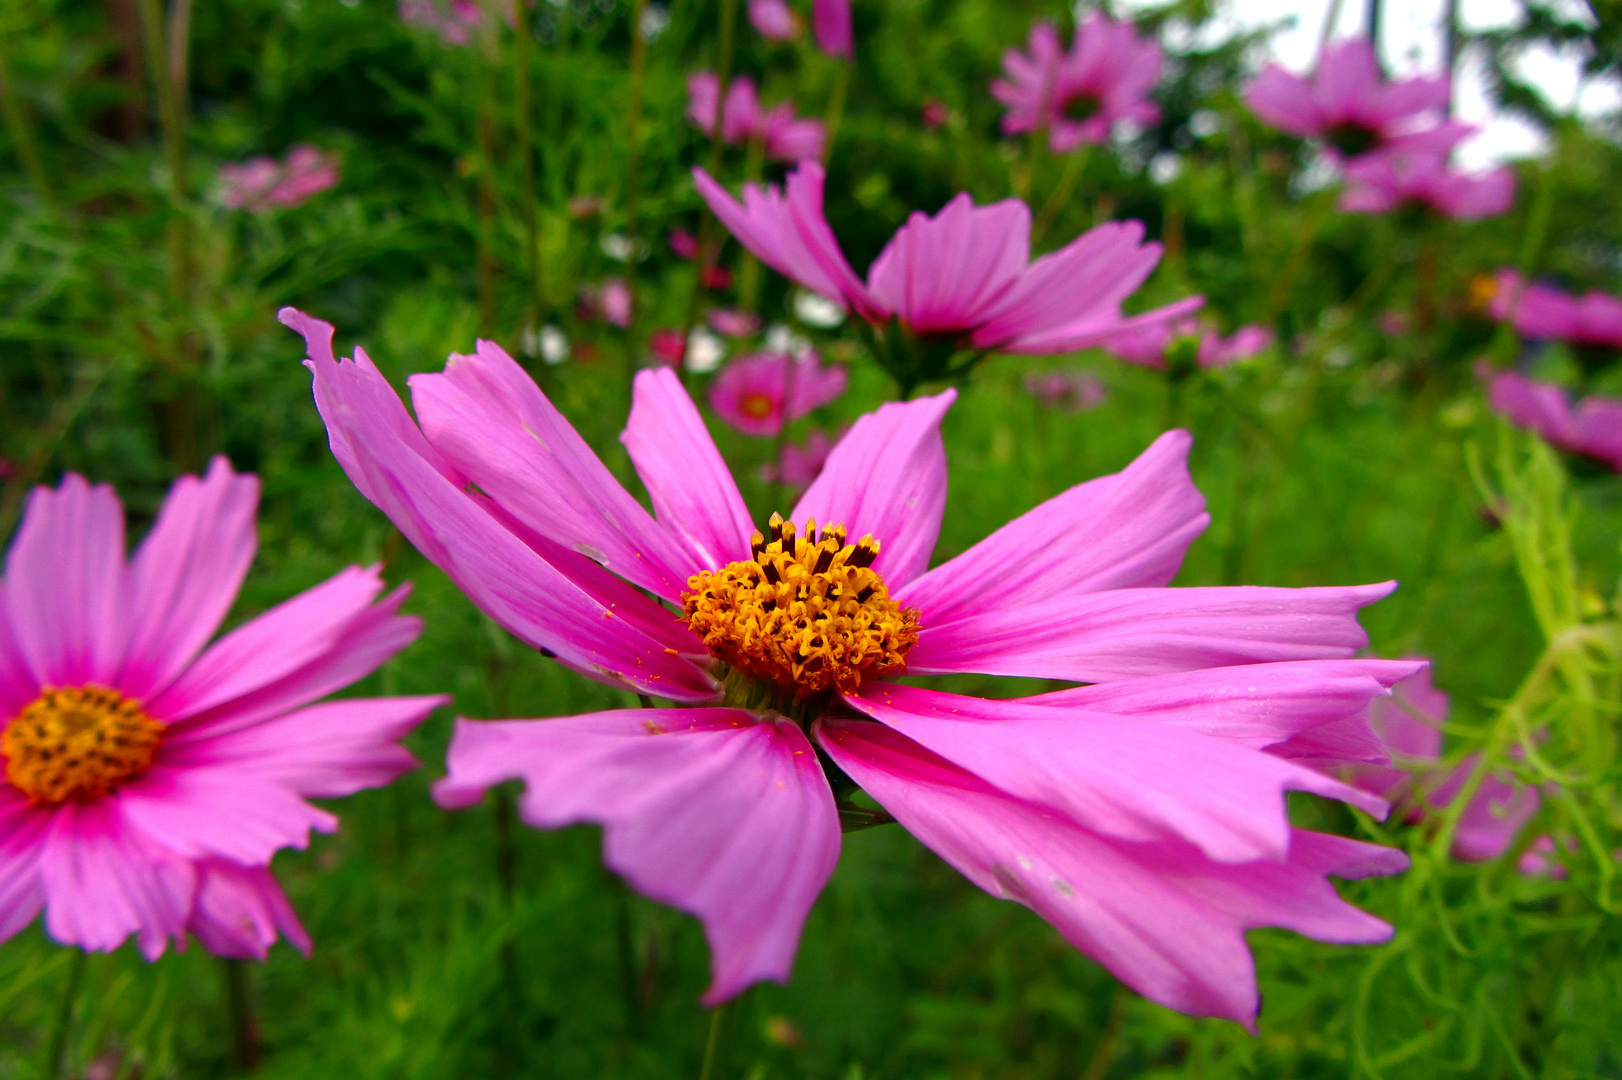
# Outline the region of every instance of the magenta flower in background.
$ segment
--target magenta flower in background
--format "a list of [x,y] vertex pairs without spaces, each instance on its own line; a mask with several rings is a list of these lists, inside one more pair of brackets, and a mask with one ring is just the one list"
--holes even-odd
[[685,229],[672,229],[669,234],[669,245],[673,253],[685,260],[691,260],[697,257],[699,248],[698,238]]
[[630,285],[624,278],[614,277],[605,280],[596,295],[597,307],[606,322],[621,328],[629,326],[632,319],[633,300]]
[[[821,158],[824,149],[825,131],[821,121],[796,117],[791,103],[784,102],[767,109],[761,109],[753,81],[745,76],[730,81],[720,117],[722,140],[731,146],[759,139],[770,159],[789,162]],[[688,83],[689,98],[688,117],[693,126],[707,133],[714,133],[719,92],[719,78],[712,72],[699,72],[690,77]]]
[[787,176],[786,191],[746,184],[741,204],[702,169],[694,169],[696,186],[716,215],[745,247],[778,272],[882,327],[894,318],[915,337],[953,340],[977,350],[1036,354],[1066,352],[1095,345],[1124,329],[1165,323],[1200,306],[1200,298],[1190,298],[1131,318],[1123,316],[1120,305],[1146,279],[1160,258],[1160,244],[1143,242],[1140,222],[1108,223],[1095,227],[1058,251],[1030,260],[1030,211],[1024,202],[1012,199],[977,208],[966,193],[957,196],[933,218],[916,211],[873,261],[864,284],[850,267],[823,215],[823,168],[808,161]]
[[920,117],[923,127],[927,130],[935,130],[947,124],[951,117],[951,111],[945,104],[937,100],[932,99],[925,102],[922,108]]
[[749,0],[748,15],[750,23],[761,36],[771,41],[788,41],[798,36],[800,28],[798,19],[785,0]]
[[1373,47],[1365,40],[1352,39],[1326,47],[1312,76],[1303,78],[1276,64],[1268,66],[1243,92],[1247,104],[1259,119],[1291,135],[1319,138],[1343,159],[1356,157],[1384,147],[1395,137],[1413,133],[1438,121],[1446,112],[1452,91],[1447,75],[1388,81],[1382,77]]
[[[1433,686],[1429,661],[1414,657],[1425,665],[1421,670],[1394,686],[1392,695],[1372,701],[1369,708],[1370,723],[1390,753],[1391,764],[1359,763],[1337,769],[1354,785],[1403,806],[1411,821],[1418,822],[1447,809],[1476,768],[1480,754],[1469,754],[1445,772],[1439,770],[1443,733],[1449,707],[1448,695]],[[1537,790],[1517,781],[1507,770],[1486,774],[1460,818],[1452,840],[1451,855],[1462,861],[1490,861],[1508,850],[1528,820],[1537,812],[1541,801]]]
[[1209,369],[1229,367],[1234,363],[1257,355],[1269,348],[1274,340],[1272,329],[1253,324],[1240,326],[1232,335],[1225,338],[1213,329],[1207,329],[1201,338],[1197,356],[1198,366]]
[[1025,389],[1047,407],[1067,412],[1085,411],[1100,406],[1108,397],[1108,389],[1099,377],[1089,372],[1053,370],[1044,372],[1030,372],[1024,378]]
[[1593,289],[1579,298],[1541,283],[1525,284],[1516,270],[1506,268],[1498,272],[1490,313],[1497,319],[1511,321],[1519,334],[1530,339],[1564,341],[1577,346],[1622,349],[1622,299]]
[[814,352],[802,358],[792,358],[784,354],[762,353],[740,357],[722,369],[710,386],[709,401],[718,416],[731,427],[747,435],[766,437],[778,435],[785,423],[798,419],[841,396],[846,389],[848,378],[845,368],[837,365],[823,366]]
[[[337,457],[358,488],[500,625],[589,678],[674,702],[679,708],[619,710],[540,721],[459,722],[436,797],[444,806],[469,806],[492,784],[523,779],[523,820],[542,829],[589,821],[604,826],[604,861],[640,891],[699,917],[712,951],[711,1004],[758,981],[787,979],[805,916],[834,868],[841,842],[841,808],[818,762],[817,746],[904,826],[985,890],[1024,903],[1140,993],[1174,1008],[1251,1023],[1259,1003],[1245,930],[1276,925],[1336,943],[1386,940],[1391,927],[1341,901],[1325,878],[1400,871],[1402,853],[1289,826],[1283,792],[1304,789],[1383,813],[1384,802],[1294,760],[1379,757],[1365,706],[1416,664],[1351,658],[1365,642],[1355,612],[1392,588],[1168,588],[1186,548],[1209,521],[1187,470],[1188,434],[1169,431],[1123,472],[1071,488],[938,567],[928,568],[945,509],[946,459],[939,426],[956,392],[887,405],[855,422],[792,512],[759,532],[692,402],[670,370],[639,372],[623,441],[654,506],[651,514],[622,487],[518,365],[492,342],[410,381],[420,429],[366,355],[338,362],[329,325],[287,308],[280,317],[306,336],[318,405]],[[970,672],[1093,683],[1030,699],[994,701],[924,690],[889,681],[900,675]]]
[[1572,408],[1566,389],[1553,384],[1534,381],[1517,373],[1508,371],[1492,373],[1488,370],[1490,407],[1519,427],[1535,432],[1553,447],[1592,458],[1622,473],[1622,400],[1597,396],[1585,398]]
[[813,30],[818,47],[827,55],[849,61],[853,61],[853,26],[850,0],[813,0]]
[[1241,326],[1230,337],[1224,337],[1212,326],[1201,327],[1197,319],[1185,318],[1166,324],[1132,327],[1116,333],[1100,344],[1104,349],[1122,361],[1159,370],[1165,370],[1172,347],[1181,340],[1198,338],[1193,358],[1199,369],[1224,368],[1265,351],[1272,343],[1274,335],[1270,329],[1252,324]]
[[336,186],[339,180],[339,159],[335,153],[326,153],[306,143],[291,148],[284,162],[263,155],[239,164],[221,165],[219,175],[222,186],[221,201],[228,208],[264,212],[277,208],[296,207],[313,195]]
[[761,465],[760,476],[765,482],[779,484],[797,496],[810,486],[820,474],[838,438],[843,438],[843,430],[833,439],[820,429],[811,429],[804,444],[784,443],[778,462]]
[[[1513,170],[1503,166],[1474,175],[1451,170],[1447,158],[1458,137],[1452,134],[1429,145],[1395,147],[1362,156],[1346,164],[1347,187],[1338,200],[1341,211],[1382,214],[1407,207],[1421,207],[1444,217],[1460,220],[1476,220],[1503,214],[1513,203],[1516,185]],[[1460,134],[1471,130],[1457,125]]]
[[1001,128],[1007,134],[1047,130],[1050,150],[1059,153],[1106,142],[1120,121],[1149,124],[1159,119],[1159,109],[1146,98],[1160,77],[1164,54],[1156,41],[1138,38],[1135,25],[1093,11],[1078,28],[1070,51],[1062,51],[1058,32],[1051,23],[1038,22],[1031,28],[1026,54],[1010,48],[1003,56],[1005,78],[992,82],[991,94],[1008,107]]
[[132,934],[149,960],[192,932],[211,953],[261,959],[280,934],[307,954],[311,942],[268,867],[278,849],[307,846],[310,830],[332,832],[338,819],[306,801],[383,786],[416,763],[397,743],[445,697],[357,699],[312,703],[368,674],[418,636],[419,620],[396,615],[406,588],[382,598],[378,570],[352,567],[205,646],[230,609],[255,552],[258,481],[217,457],[205,477],[177,480],[140,548],[126,561],[123,510],[112,490],[71,474],[56,489],[36,488],[7,555],[0,612],[0,942],[20,932],[44,909],[46,930],[56,941],[91,951],[114,951]]
[[661,328],[655,330],[650,334],[649,343],[650,352],[657,361],[673,367],[679,367],[684,357],[686,347],[685,338],[682,332],[676,329]]
[[482,10],[476,0],[399,0],[398,15],[404,22],[434,31],[446,45],[466,46],[483,19]]

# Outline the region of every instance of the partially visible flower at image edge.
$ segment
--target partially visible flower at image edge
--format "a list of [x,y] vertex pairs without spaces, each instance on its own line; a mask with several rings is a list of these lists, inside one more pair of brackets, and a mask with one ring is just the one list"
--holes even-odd
[[1573,408],[1565,388],[1554,384],[1536,381],[1513,371],[1494,372],[1483,364],[1481,374],[1488,382],[1489,401],[1492,409],[1520,428],[1532,431],[1556,448],[1591,458],[1618,472],[1622,472],[1622,399],[1592,396],[1583,399]]
[[108,953],[134,934],[148,960],[191,933],[211,952],[232,958],[263,958],[279,934],[307,953],[311,942],[268,866],[278,849],[307,847],[310,831],[333,832],[338,818],[308,802],[385,785],[417,763],[398,741],[448,697],[353,698],[311,704],[367,675],[418,636],[420,620],[396,614],[408,588],[377,598],[383,587],[377,569],[353,567],[250,620],[204,649],[231,607],[255,553],[258,482],[217,457],[204,477],[177,480],[145,540],[126,562],[123,509],[111,489],[69,474],[57,489],[36,488],[7,556],[0,606],[0,760],[0,941],[16,935],[43,909],[47,934],[61,943]]
[[1124,121],[1146,126],[1157,121],[1161,112],[1147,97],[1159,78],[1165,57],[1157,41],[1140,38],[1134,25],[1094,10],[1076,30],[1071,50],[1063,51],[1057,29],[1046,21],[1032,25],[1026,53],[1011,48],[1003,54],[1004,78],[991,83],[991,95],[1009,108],[1000,125],[1005,134],[1046,131],[1050,150],[1064,154],[1082,146],[1104,144]]
[[[1167,588],[1208,515],[1187,471],[1188,434],[1168,431],[1128,468],[1057,495],[947,563],[928,568],[945,509],[946,461],[940,426],[956,392],[886,405],[855,422],[786,520],[758,531],[694,404],[668,368],[638,372],[623,442],[654,506],[651,515],[614,477],[523,370],[491,341],[410,382],[417,423],[363,351],[340,363],[329,324],[287,308],[280,319],[304,335],[315,396],[336,456],[360,491],[496,622],[582,676],[677,704],[542,720],[459,721],[435,797],[448,808],[474,804],[491,785],[522,778],[521,817],[537,828],[592,821],[604,827],[604,862],[642,893],[699,916],[712,952],[711,1005],[762,979],[787,980],[805,917],[832,872],[841,844],[841,810],[816,748],[915,836],[988,892],[1026,904],[1139,993],[1176,1009],[1253,1023],[1260,1002],[1244,930],[1275,925],[1337,943],[1383,941],[1392,928],[1342,901],[1325,878],[1396,872],[1407,865],[1400,851],[1290,827],[1284,791],[1312,791],[1383,815],[1386,803],[1294,760],[1387,760],[1363,710],[1418,664],[1352,658],[1367,643],[1355,613],[1395,586]],[[989,701],[893,683],[908,676],[967,672],[1091,683],[1027,699]]]

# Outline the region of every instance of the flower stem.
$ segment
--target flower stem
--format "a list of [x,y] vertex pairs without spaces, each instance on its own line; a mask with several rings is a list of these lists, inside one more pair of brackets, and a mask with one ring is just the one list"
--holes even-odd
[[55,197],[38,152],[32,128],[25,108],[10,79],[3,50],[0,48],[0,107],[4,110],[7,129],[18,157],[43,206],[48,210],[55,207]]
[[718,1080],[729,1056],[732,1028],[730,1013],[736,999],[720,1003],[710,1011],[710,1022],[699,1080]]
[[82,949],[74,947],[67,978],[67,985],[59,1003],[58,1012],[47,1047],[41,1074],[44,1080],[56,1080],[60,1075],[64,1062],[74,1006],[82,984],[87,964],[88,954]]
[[851,63],[836,59],[837,69],[825,119],[824,160],[831,159],[833,146],[842,121],[851,73]]
[[221,958],[225,987],[225,1001],[231,1044],[231,1064],[238,1072],[251,1073],[258,1070],[260,1053],[258,1028],[252,1009],[247,962],[239,959]]
[[[719,21],[717,73],[717,105],[711,136],[710,156],[708,173],[719,180],[724,149],[723,126],[724,104],[728,93],[736,34],[736,18],[737,0],[719,0]],[[709,271],[715,264],[722,239],[716,237],[718,223],[706,204],[701,204],[701,216],[698,234],[698,249],[694,261],[694,278],[693,287],[682,328],[683,358],[679,374],[685,378],[687,373],[686,353],[707,289],[706,278]]]
[[637,362],[637,316],[642,306],[635,302],[635,283],[641,223],[639,203],[641,126],[646,68],[647,42],[641,28],[647,0],[633,0],[630,16],[631,47],[629,81],[629,100],[626,124],[627,153],[625,171],[625,232],[630,241],[630,253],[626,265],[625,278],[633,297],[629,323],[626,329],[626,390],[628,400]]
[[1030,242],[1034,249],[1061,209],[1067,203],[1081,176],[1087,155],[1085,146],[1067,156],[1066,165],[1057,183],[1042,207],[1033,225]]
[[521,184],[520,202],[526,228],[527,252],[531,283],[532,325],[538,327],[545,304],[540,248],[533,138],[532,72],[531,51],[533,34],[529,16],[529,0],[513,0],[514,34],[513,62],[514,66],[515,150],[520,162]]

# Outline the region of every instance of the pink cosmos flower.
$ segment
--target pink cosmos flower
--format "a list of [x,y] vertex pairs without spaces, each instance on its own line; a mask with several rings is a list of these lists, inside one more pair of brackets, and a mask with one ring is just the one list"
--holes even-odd
[[[623,441],[654,505],[651,515],[624,489],[517,364],[491,342],[409,382],[420,428],[364,353],[339,363],[329,325],[287,308],[281,319],[304,334],[333,451],[359,489],[498,623],[586,677],[672,702],[677,708],[617,710],[541,721],[459,722],[436,798],[447,807],[473,804],[490,785],[521,777],[523,820],[543,829],[584,821],[603,825],[605,862],[640,891],[699,917],[712,950],[711,1004],[789,972],[804,918],[837,862],[843,820],[874,822],[819,767],[817,747],[907,829],[983,888],[1029,906],[1139,992],[1177,1009],[1251,1022],[1259,1002],[1244,930],[1276,925],[1336,943],[1385,940],[1391,928],[1341,901],[1324,877],[1399,871],[1402,853],[1290,827],[1282,794],[1300,788],[1383,813],[1384,803],[1293,759],[1378,757],[1381,747],[1363,717],[1367,703],[1418,665],[1351,658],[1365,640],[1355,612],[1393,588],[1168,588],[1186,548],[1209,521],[1187,470],[1188,434],[1168,432],[1123,472],[1084,483],[1036,508],[954,559],[928,569],[945,508],[946,458],[939,426],[956,393],[885,405],[855,422],[793,510],[805,532],[775,516],[763,535],[674,372],[639,372]],[[1030,699],[997,702],[890,682],[901,675],[972,672],[1092,683]]]
[[220,956],[262,958],[280,934],[307,954],[311,943],[268,867],[278,849],[307,846],[310,830],[332,832],[338,819],[306,801],[384,785],[416,763],[397,741],[446,698],[349,699],[311,704],[369,673],[418,636],[419,620],[397,615],[405,587],[376,602],[382,585],[376,569],[350,568],[205,646],[230,609],[254,554],[258,482],[216,457],[205,477],[177,480],[134,558],[126,560],[123,510],[112,490],[71,474],[55,489],[36,488],[6,558],[0,613],[0,942],[23,930],[43,908],[46,930],[57,942],[111,952],[133,934],[150,960],[190,932]]
[[1158,80],[1164,56],[1156,41],[1139,38],[1134,24],[1093,11],[1077,30],[1070,51],[1062,51],[1058,32],[1051,23],[1039,22],[1031,27],[1027,54],[1011,48],[1004,53],[1003,66],[1006,78],[992,82],[991,94],[1009,108],[1001,123],[1006,135],[1047,129],[1050,149],[1057,153],[1106,142],[1117,124],[1125,120],[1148,125],[1159,119],[1159,109],[1146,98]]
[[849,61],[853,60],[853,27],[850,0],[813,0],[813,24],[814,34],[818,47],[827,55]]
[[706,318],[712,329],[725,336],[737,338],[748,337],[760,330],[760,317],[751,312],[728,309],[713,309]]
[[1201,339],[1197,357],[1198,365],[1203,368],[1221,368],[1230,366],[1235,362],[1260,354],[1272,345],[1274,333],[1268,328],[1253,324],[1240,326],[1231,336],[1225,338],[1213,329],[1208,329]]
[[[1445,774],[1437,769],[1442,747],[1442,730],[1449,708],[1448,695],[1433,686],[1428,660],[1423,669],[1393,687],[1393,695],[1370,702],[1370,723],[1391,754],[1391,765],[1360,763],[1339,769],[1355,786],[1407,806],[1411,820],[1417,821],[1447,809],[1476,768],[1480,754],[1469,754]],[[1506,851],[1541,804],[1537,790],[1519,782],[1507,770],[1486,774],[1457,824],[1451,850],[1454,857],[1463,861],[1490,861]]]
[[[821,158],[824,148],[825,130],[820,120],[796,118],[792,103],[783,102],[769,109],[760,107],[753,80],[740,76],[730,82],[720,116],[721,136],[724,142],[734,145],[759,139],[770,159],[784,161]],[[707,133],[715,132],[717,104],[720,95],[718,77],[712,72],[699,72],[689,78],[688,87],[689,96],[688,117],[693,126]]]
[[777,462],[764,464],[759,472],[764,482],[780,484],[797,495],[804,492],[819,476],[836,441],[819,429],[812,429],[808,434],[804,445],[785,443]]
[[1597,460],[1622,473],[1622,400],[1597,396],[1586,397],[1573,408],[1563,387],[1535,381],[1514,372],[1489,373],[1489,397],[1492,408],[1517,426],[1535,432],[1552,446]]
[[1259,119],[1293,136],[1319,138],[1341,157],[1350,158],[1381,148],[1394,138],[1426,127],[1446,112],[1451,94],[1450,79],[1445,75],[1388,82],[1382,77],[1373,48],[1366,40],[1352,39],[1325,48],[1314,75],[1304,79],[1275,64],[1269,66],[1243,91],[1246,102]]
[[631,324],[633,300],[630,285],[624,278],[614,277],[605,280],[596,295],[596,304],[605,321],[617,327],[627,327]]
[[658,361],[673,367],[679,367],[684,357],[686,347],[684,334],[678,329],[661,328],[655,330],[650,334],[649,347],[654,358]]
[[1265,351],[1273,342],[1273,332],[1267,328],[1252,324],[1241,326],[1230,337],[1224,337],[1213,327],[1202,328],[1195,319],[1183,319],[1172,323],[1129,328],[1113,335],[1101,344],[1104,349],[1123,361],[1158,370],[1166,369],[1169,354],[1177,341],[1198,338],[1193,358],[1199,369],[1223,368]]
[[699,249],[699,242],[695,235],[683,229],[672,229],[669,235],[669,244],[673,253],[682,259],[689,261],[697,257]]
[[402,21],[434,31],[447,45],[464,46],[470,42],[473,31],[481,24],[483,12],[476,0],[450,0],[446,4],[435,0],[399,0],[398,13]]
[[1563,341],[1579,346],[1594,346],[1610,349],[1622,349],[1622,299],[1593,289],[1579,298],[1541,283],[1526,284],[1516,270],[1506,268],[1499,271],[1490,309],[1495,319],[1512,321],[1517,332],[1526,338]]
[[864,284],[850,267],[823,215],[824,170],[808,161],[788,175],[785,191],[745,184],[742,205],[700,168],[694,170],[696,185],[710,207],[740,242],[769,266],[802,285],[857,312],[870,323],[882,326],[895,319],[915,337],[953,341],[975,350],[1033,354],[1066,352],[1095,345],[1124,329],[1167,322],[1200,306],[1201,298],[1190,298],[1132,318],[1122,316],[1120,304],[1145,280],[1160,258],[1160,244],[1142,243],[1143,229],[1138,222],[1108,223],[1093,228],[1062,249],[1030,261],[1030,211],[1024,202],[1012,199],[977,208],[966,193],[959,194],[932,218],[916,211],[873,261]]
[[1033,372],[1026,375],[1024,382],[1026,390],[1048,407],[1068,412],[1079,412],[1098,407],[1108,398],[1108,389],[1102,381],[1093,373],[1053,370],[1039,373]]
[[921,122],[926,130],[935,130],[947,124],[951,117],[951,112],[948,106],[937,100],[932,99],[924,103],[921,112]]
[[785,0],[749,0],[748,15],[750,23],[761,36],[772,41],[787,41],[797,37],[800,29],[798,19]]
[[290,150],[284,163],[269,157],[257,157],[240,164],[222,165],[218,173],[222,184],[221,202],[227,207],[263,213],[275,208],[289,208],[299,205],[318,192],[335,187],[339,180],[339,162],[336,154],[327,154],[310,145],[300,144]]
[[840,365],[823,366],[814,352],[803,358],[792,358],[784,354],[761,353],[738,358],[722,369],[710,387],[709,402],[719,417],[730,426],[747,435],[766,437],[778,435],[784,424],[800,418],[841,396],[847,387],[847,371]]
[[1338,199],[1341,211],[1381,214],[1414,205],[1455,220],[1478,220],[1506,212],[1513,202],[1516,187],[1514,171],[1502,166],[1477,175],[1451,171],[1447,155],[1458,139],[1450,135],[1434,144],[1396,147],[1361,156],[1348,164],[1345,170],[1348,186]]

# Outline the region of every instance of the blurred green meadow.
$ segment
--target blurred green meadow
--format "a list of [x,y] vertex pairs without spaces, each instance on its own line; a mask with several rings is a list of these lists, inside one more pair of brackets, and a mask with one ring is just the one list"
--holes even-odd
[[[634,895],[600,866],[596,828],[543,833],[512,823],[513,788],[473,809],[445,813],[428,799],[455,718],[540,717],[635,705],[634,698],[573,676],[494,627],[354,489],[329,453],[297,337],[274,323],[287,303],[337,324],[340,356],[360,343],[397,387],[486,336],[510,348],[622,479],[634,479],[617,437],[653,335],[751,291],[755,309],[851,367],[850,391],[788,432],[833,431],[896,393],[850,328],[806,325],[786,281],[723,248],[735,285],[695,297],[695,266],[670,250],[671,229],[705,233],[688,168],[712,163],[711,143],[685,119],[687,75],[716,65],[730,24],[732,71],[822,117],[844,74],[808,44],[772,45],[750,30],[741,0],[537,0],[514,31],[492,2],[467,46],[403,21],[389,0],[177,0],[190,25],[182,73],[170,42],[142,40],[158,0],[5,0],[0,13],[6,127],[0,145],[0,534],[10,535],[29,487],[72,471],[115,484],[140,535],[173,478],[219,453],[263,478],[259,554],[230,626],[353,563],[383,562],[389,583],[411,581],[422,639],[350,694],[455,694],[408,742],[424,765],[392,786],[331,804],[343,827],[273,864],[316,944],[311,959],[282,944],[247,972],[257,1043],[233,1044],[223,965],[198,947],[147,964],[132,946],[91,960],[70,1021],[66,1076],[102,1079],[187,1077],[389,1078],[697,1076],[710,1030],[707,951],[697,921]],[[1051,251],[1100,220],[1138,218],[1168,252],[1131,311],[1199,291],[1225,326],[1270,324],[1279,342],[1257,358],[1180,384],[1101,354],[986,360],[944,422],[951,488],[936,563],[1072,484],[1123,467],[1168,425],[1193,431],[1192,471],[1214,517],[1176,584],[1324,585],[1399,579],[1401,588],[1362,617],[1378,656],[1428,655],[1451,702],[1448,757],[1486,746],[1552,640],[1579,623],[1618,641],[1622,476],[1545,449],[1490,414],[1472,365],[1485,355],[1570,382],[1581,359],[1553,345],[1533,356],[1488,317],[1481,283],[1506,264],[1580,288],[1622,287],[1622,151],[1608,130],[1554,114],[1510,80],[1500,89],[1550,133],[1550,154],[1520,165],[1514,209],[1474,224],[1335,213],[1332,190],[1310,190],[1300,144],[1255,121],[1237,96],[1256,42],[1241,38],[1187,51],[1170,48],[1157,126],[1090,153],[1040,246]],[[838,871],[808,920],[791,984],[757,986],[730,1015],[731,1049],[716,1078],[1622,1077],[1622,906],[1608,853],[1620,846],[1617,652],[1595,647],[1553,665],[1569,680],[1535,701],[1549,738],[1538,762],[1504,760],[1530,781],[1564,777],[1514,851],[1488,864],[1459,864],[1432,850],[1433,832],[1303,798],[1299,821],[1409,848],[1411,872],[1337,888],[1398,928],[1387,946],[1332,946],[1273,930],[1250,933],[1264,999],[1257,1035],[1140,1000],[1026,909],[985,895],[894,825],[847,834]],[[1000,135],[987,85],[1037,17],[1072,24],[1064,5],[1033,0],[856,0],[856,58],[828,163],[828,219],[859,270],[915,207],[932,213],[956,192],[1044,203],[1067,163]],[[37,1076],[64,996],[70,956],[36,925],[0,947],[0,1078]],[[261,214],[222,205],[218,166],[305,143],[340,155],[341,182],[300,205]],[[780,448],[709,420],[757,520],[789,505],[759,473]],[[1026,390],[1026,376],[1056,370],[1096,374],[1109,396],[1089,410],[1052,407]],[[1576,838],[1564,878],[1517,875],[1515,858],[1537,834]],[[616,276],[632,283],[635,313],[626,328],[595,318],[580,293]],[[1205,21],[1210,5],[1183,0],[1139,20],[1144,32]],[[1539,622],[1528,588],[1566,598],[1570,625]],[[1596,4],[1595,57],[1612,57],[1615,11]],[[534,343],[545,325],[569,340],[569,358],[551,364]],[[732,185],[763,167],[728,149],[719,174]],[[963,677],[951,686],[1005,696],[1030,685]],[[1573,24],[1551,14],[1525,33],[1574,38]],[[1614,358],[1588,388],[1622,393]],[[684,375],[699,400],[711,375]]]

